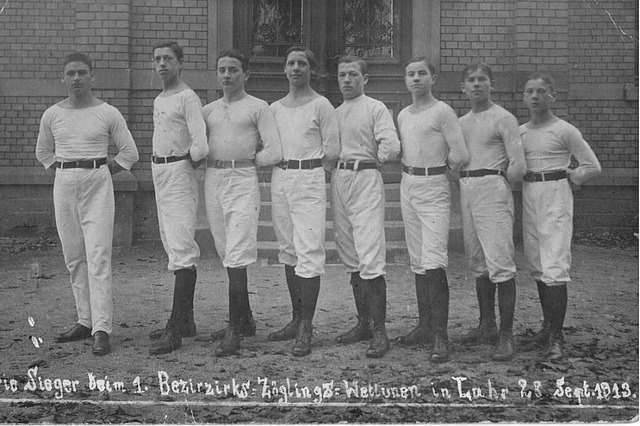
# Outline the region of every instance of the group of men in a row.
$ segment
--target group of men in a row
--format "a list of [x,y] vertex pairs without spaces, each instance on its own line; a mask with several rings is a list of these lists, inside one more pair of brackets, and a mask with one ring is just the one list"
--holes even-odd
[[[370,340],[366,355],[375,359],[384,356],[390,345],[385,329],[386,305],[385,189],[379,166],[402,153],[401,205],[411,269],[414,274],[419,317],[415,330],[394,340],[401,345],[431,345],[431,362],[449,360],[448,316],[449,292],[447,279],[451,176],[459,181],[465,252],[475,278],[481,324],[459,339],[466,344],[497,344],[493,360],[508,360],[514,355],[513,332],[516,292],[513,235],[514,209],[511,186],[523,179],[524,244],[528,267],[538,286],[544,321],[537,338],[546,345],[549,360],[562,358],[562,328],[567,305],[573,208],[570,181],[578,184],[600,172],[599,162],[576,128],[552,114],[555,86],[550,75],[534,74],[526,82],[524,97],[531,119],[520,127],[515,116],[491,101],[492,71],[484,62],[465,67],[461,89],[469,99],[471,110],[459,119],[451,107],[434,97],[435,69],[425,58],[411,59],[405,68],[405,81],[413,101],[397,117],[398,131],[387,106],[363,93],[369,77],[365,60],[347,55],[339,60],[337,78],[344,102],[336,109],[310,86],[317,64],[312,51],[298,45],[287,50],[284,71],[289,82],[288,95],[270,105],[244,91],[250,75],[248,58],[238,50],[222,51],[217,62],[217,78],[224,96],[205,106],[182,79],[183,50],[176,42],[162,42],[153,47],[153,60],[164,90],[155,98],[152,169],[161,238],[175,279],[172,312],[165,328],[152,332],[151,355],[171,352],[196,333],[193,309],[199,249],[195,239],[197,196],[196,168],[206,160],[205,191],[206,213],[218,254],[228,274],[229,323],[226,328],[199,339],[222,340],[214,353],[218,356],[237,354],[242,337],[255,335],[256,327],[249,302],[247,267],[257,261],[257,237],[260,197],[256,167],[272,166],[272,219],[292,306],[292,321],[267,336],[274,341],[295,340],[291,353],[298,357],[311,353],[313,321],[325,262],[326,171],[331,172],[331,201],[336,247],[350,277],[358,319],[356,326],[335,339],[343,344]],[[63,77],[69,96],[43,113],[36,155],[46,168],[55,167],[54,199],[56,222],[79,313],[77,324],[57,337],[60,342],[94,337],[93,354],[108,354],[112,323],[111,252],[114,212],[112,174],[131,167],[138,159],[137,148],[120,112],[91,94],[92,64],[87,55],[75,53],[64,58]],[[108,144],[115,143],[119,154],[107,162]],[[497,286],[500,326],[496,327],[495,296]],[[569,169],[572,155],[580,166]]]

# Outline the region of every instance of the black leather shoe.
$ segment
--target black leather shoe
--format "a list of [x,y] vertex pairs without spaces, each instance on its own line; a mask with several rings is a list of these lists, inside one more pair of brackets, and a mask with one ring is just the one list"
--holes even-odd
[[94,341],[92,351],[93,355],[105,355],[109,353],[110,349],[109,336],[106,332],[102,331],[98,331],[93,335]]
[[91,337],[92,329],[77,323],[73,327],[66,331],[58,335],[55,339],[56,342],[60,343],[86,339]]

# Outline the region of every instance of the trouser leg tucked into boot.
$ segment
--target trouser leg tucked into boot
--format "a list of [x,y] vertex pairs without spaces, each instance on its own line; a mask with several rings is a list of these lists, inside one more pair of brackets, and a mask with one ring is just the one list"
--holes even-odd
[[171,316],[164,332],[160,339],[155,342],[151,347],[149,351],[150,355],[157,355],[171,352],[180,347],[182,342],[182,330],[181,323],[186,322],[189,306],[189,298],[192,293],[196,283],[197,274],[196,269],[180,269],[175,272],[175,281],[172,310]]
[[449,298],[449,288],[445,270],[441,268],[427,271],[428,289],[428,296],[431,301],[433,309],[433,318],[434,342],[430,358],[432,362],[444,362],[449,359],[448,330]]
[[515,310],[516,294],[516,287],[514,278],[498,284],[499,307],[500,317],[500,327],[499,340],[496,351],[491,358],[497,361],[505,361],[511,359],[515,353],[513,341],[513,323]]
[[292,305],[292,320],[279,331],[273,332],[268,335],[268,340],[279,341],[288,340],[296,338],[301,318],[300,314],[301,300],[301,285],[295,273],[294,267],[289,265],[285,265],[285,274]]
[[427,274],[415,274],[415,287],[418,310],[418,325],[408,334],[394,339],[394,342],[400,345],[407,346],[422,344],[432,344],[434,336],[432,315],[433,305],[428,293],[427,286]]
[[374,279],[369,280],[368,299],[373,321],[373,338],[366,352],[366,356],[372,358],[380,358],[384,356],[389,349],[390,345],[386,332],[386,328],[385,324],[386,318],[386,282],[383,276],[379,276]]
[[549,339],[550,331],[550,325],[549,318],[548,307],[546,292],[547,287],[545,283],[541,281],[536,281],[537,285],[538,293],[541,306],[543,314],[543,322],[541,328],[535,335],[533,338],[534,342],[540,345],[547,345]]
[[[194,306],[195,284],[197,277],[196,269],[192,269],[196,275],[193,287],[188,289],[188,293],[185,297],[186,314],[181,322],[177,325],[180,329],[182,337],[194,337],[197,333],[194,317]],[[148,336],[152,340],[160,339],[164,333],[166,328],[162,328],[151,331]]]
[[229,298],[229,321],[224,338],[216,349],[215,356],[222,357],[236,354],[240,346],[240,340],[241,340],[239,328],[241,319],[250,311],[248,299],[247,278],[247,272],[246,268],[227,268],[229,280],[228,296]]
[[348,331],[336,337],[336,342],[343,344],[351,344],[370,339],[372,335],[371,318],[370,311],[367,300],[367,284],[360,276],[359,272],[353,272],[351,275],[351,284],[354,296],[356,308],[358,315],[358,321],[355,327]]
[[564,339],[562,330],[566,314],[567,304],[567,286],[565,284],[556,286],[547,286],[546,293],[546,302],[548,306],[550,329],[546,358],[551,361],[560,360],[563,356],[563,349]]
[[312,322],[315,312],[320,286],[320,276],[309,278],[295,277],[299,281],[301,301],[300,306],[300,319],[295,342],[292,349],[292,355],[297,356],[303,356],[308,355],[311,351],[311,346],[313,330]]
[[480,277],[476,279],[476,291],[479,305],[480,315],[479,326],[473,329],[458,339],[460,343],[471,345],[488,344],[494,344],[498,339],[498,333],[496,325],[495,308],[495,292],[496,284],[491,281],[488,277]]

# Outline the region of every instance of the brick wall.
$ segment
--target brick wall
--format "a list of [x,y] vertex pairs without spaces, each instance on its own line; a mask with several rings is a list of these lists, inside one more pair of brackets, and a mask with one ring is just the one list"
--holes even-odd
[[[216,22],[211,22],[213,2],[202,0],[114,0],[107,2],[92,0],[9,1],[0,18],[0,199],[13,200],[0,206],[1,231],[9,228],[7,208],[26,213],[10,216],[19,219],[14,225],[50,227],[49,210],[50,183],[34,155],[40,117],[46,108],[64,97],[65,91],[60,81],[60,59],[67,53],[77,50],[89,52],[95,61],[96,75],[95,94],[117,107],[126,118],[139,148],[141,159],[133,168],[140,185],[134,209],[135,236],[141,240],[157,238],[157,226],[150,174],[153,98],[159,93],[160,85],[151,65],[151,46],[158,40],[174,39],[185,46],[185,71],[187,78],[196,78],[194,86],[203,102],[214,93],[215,84],[210,62]],[[468,102],[458,88],[461,68],[471,61],[484,60],[493,67],[498,80],[494,100],[515,114],[524,123],[528,117],[521,93],[525,75],[535,71],[550,71],[559,82],[555,113],[579,127],[601,161],[605,172],[625,179],[600,182],[576,192],[576,226],[637,228],[638,110],[637,92],[638,60],[638,6],[635,0],[458,0],[439,2],[438,60],[440,77],[434,91],[461,115],[469,110]],[[39,190],[25,187],[22,199],[19,187],[5,182],[7,178],[19,184],[12,170],[18,170],[33,184],[43,186]],[[404,92],[398,99],[409,99]]]

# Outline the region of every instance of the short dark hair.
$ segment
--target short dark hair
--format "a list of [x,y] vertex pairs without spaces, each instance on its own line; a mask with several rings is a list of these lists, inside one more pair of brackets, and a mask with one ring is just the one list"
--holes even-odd
[[404,66],[405,70],[409,64],[417,62],[422,62],[428,67],[429,71],[432,76],[436,74],[436,70],[435,66],[431,64],[425,56],[418,56],[420,57],[415,57],[406,62]]
[[182,60],[184,55],[182,47],[175,41],[163,41],[156,43],[153,47],[152,51],[153,53],[156,49],[165,48],[170,48],[173,52],[178,60],[180,61]]
[[303,52],[305,55],[311,67],[311,70],[315,72],[318,67],[318,63],[316,59],[315,54],[309,49],[303,46],[290,46],[285,53],[285,65],[286,63],[286,59],[290,53],[295,52]]
[[221,52],[216,60],[227,57],[236,59],[240,62],[242,67],[242,71],[248,71],[250,68],[250,63],[249,59],[243,52],[238,49],[229,49]]
[[88,55],[81,53],[76,52],[68,54],[64,57],[63,64],[63,71],[67,64],[74,62],[80,62],[85,64],[89,67],[89,71],[92,72],[93,67],[92,65],[92,61]]
[[541,79],[543,81],[548,85],[552,92],[556,91],[555,90],[555,81],[551,75],[547,73],[537,72],[533,72],[535,73],[530,74],[525,81],[525,83],[531,80]]
[[465,67],[462,72],[462,77],[463,81],[470,74],[476,71],[476,70],[480,70],[484,72],[488,76],[490,81],[493,81],[493,76],[492,71],[489,65],[484,62],[476,62],[478,63],[473,63]]
[[368,66],[365,60],[359,57],[351,55],[345,55],[340,57],[338,61],[338,65],[344,63],[357,63],[359,66],[362,75],[368,74]]

